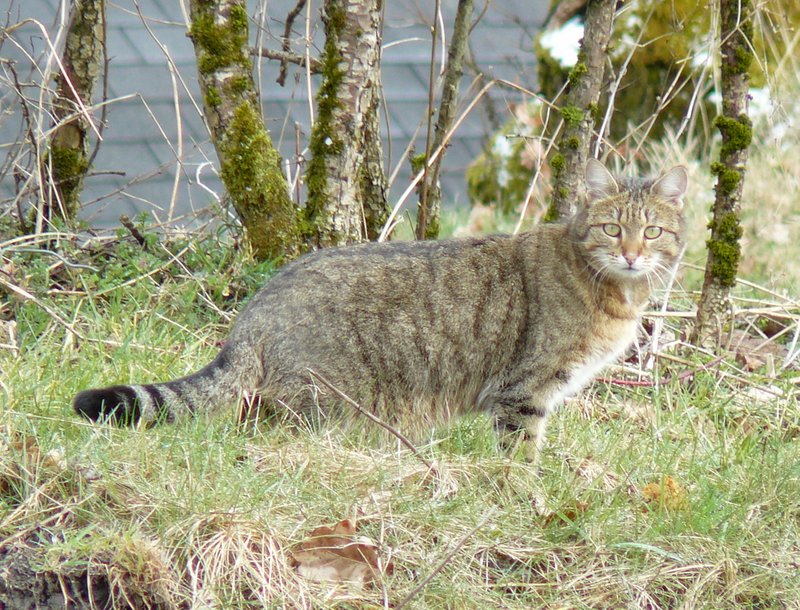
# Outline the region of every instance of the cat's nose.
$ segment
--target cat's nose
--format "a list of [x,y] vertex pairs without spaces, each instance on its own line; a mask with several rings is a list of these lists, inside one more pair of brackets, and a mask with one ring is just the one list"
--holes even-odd
[[638,254],[634,253],[627,252],[623,252],[623,257],[630,267],[634,267],[633,266],[638,258]]

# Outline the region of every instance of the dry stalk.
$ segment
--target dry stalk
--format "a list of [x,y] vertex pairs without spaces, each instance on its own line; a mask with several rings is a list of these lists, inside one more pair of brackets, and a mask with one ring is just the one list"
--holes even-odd
[[477,525],[460,539],[434,569],[400,602],[395,606],[395,610],[400,610],[405,606],[437,576],[448,564],[455,555],[467,541],[485,525],[494,515],[496,511],[493,507]]
[[360,413],[392,434],[406,447],[435,475],[439,474],[437,467],[420,453],[407,437],[372,413],[363,408],[356,402],[336,387],[322,375],[311,369],[307,369],[309,373],[323,385],[332,391],[341,399],[350,405]]

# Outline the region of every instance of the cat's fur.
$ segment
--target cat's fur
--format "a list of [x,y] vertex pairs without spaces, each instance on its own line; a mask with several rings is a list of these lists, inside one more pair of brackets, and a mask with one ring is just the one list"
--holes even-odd
[[688,180],[686,169],[677,166],[657,179],[614,179],[601,163],[590,160],[586,172],[587,199],[568,223],[542,225],[520,235],[417,242],[373,243],[315,252],[287,265],[254,296],[235,321],[229,339],[216,358],[200,371],[181,379],[150,385],[125,385],[80,392],[73,403],[77,412],[94,420],[106,417],[119,422],[177,420],[199,411],[212,412],[235,406],[246,393],[299,418],[315,421],[356,417],[352,408],[341,404],[330,391],[316,385],[308,370],[316,371],[375,415],[402,427],[429,427],[453,415],[477,409],[490,410],[501,431],[525,431],[527,457],[533,458],[541,441],[545,419],[556,405],[591,381],[601,368],[621,355],[635,338],[642,309],[648,300],[654,280],[674,266],[683,248],[683,198]]

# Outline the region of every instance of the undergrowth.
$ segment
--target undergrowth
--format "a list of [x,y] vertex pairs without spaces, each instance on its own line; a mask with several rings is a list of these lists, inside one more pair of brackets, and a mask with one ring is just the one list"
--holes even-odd
[[[241,426],[234,415],[148,429],[120,429],[89,424],[71,413],[71,397],[85,387],[171,378],[195,370],[214,355],[235,311],[272,272],[270,265],[258,265],[214,235],[172,239],[153,234],[142,243],[122,234],[102,239],[65,241],[55,258],[35,248],[4,249],[4,278],[29,296],[8,290],[0,361],[4,407],[0,415],[0,568],[15,571],[17,582],[51,582],[90,607],[147,608],[351,607],[772,608],[800,607],[800,419],[795,396],[796,368],[771,373],[763,362],[745,371],[735,350],[723,362],[699,353],[658,360],[641,385],[624,384],[631,376],[623,370],[614,371],[554,416],[541,466],[535,469],[499,451],[488,418],[467,419],[435,432],[416,449],[436,466],[435,473],[387,433],[377,442],[340,431],[312,432],[267,425]],[[293,552],[313,529],[351,518],[393,568],[368,587],[316,582],[301,577]],[[664,335],[679,343],[680,317],[667,325]],[[787,332],[776,343],[784,346],[792,336]]]

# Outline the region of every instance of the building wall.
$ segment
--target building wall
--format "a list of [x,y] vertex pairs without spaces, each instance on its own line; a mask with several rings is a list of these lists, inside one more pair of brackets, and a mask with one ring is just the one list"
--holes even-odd
[[[131,216],[146,210],[162,221],[201,211],[223,193],[214,171],[217,161],[201,116],[193,48],[186,35],[186,20],[179,0],[140,0],[138,9],[132,0],[107,4],[109,58],[107,120],[92,176],[86,180],[84,217],[95,227],[117,226],[120,214]],[[420,152],[424,147],[431,42],[430,26],[434,3],[423,0],[388,0],[386,6],[382,73],[385,98],[384,147],[387,159],[387,175],[393,172],[411,140]],[[533,90],[536,84],[532,40],[547,11],[548,0],[506,0],[492,2],[470,36],[474,65],[487,79],[503,78]],[[13,63],[21,82],[39,83],[52,77],[55,64],[48,62],[47,43],[60,47],[69,9],[60,0],[12,0],[12,22],[30,18],[36,21],[18,29],[0,46],[0,54]],[[257,59],[264,118],[292,173],[297,171],[297,153],[304,150],[309,132],[308,89],[304,71],[291,65],[285,87],[277,86],[278,62]],[[456,206],[466,202],[464,169],[479,152],[487,135],[510,116],[509,107],[525,97],[519,93],[498,85],[464,122],[447,153],[442,180],[445,201]],[[4,157],[6,173],[0,187],[3,210],[14,203],[13,165],[25,166],[12,144],[20,138],[22,104],[14,90],[0,93],[0,157]],[[267,15],[253,2],[253,40],[270,48],[278,48],[287,13],[295,6],[296,0],[267,1]],[[318,15],[320,2],[309,2],[312,6],[309,24],[314,54],[322,46],[322,33]],[[408,161],[402,162],[391,189],[392,202],[401,194],[409,180]],[[469,69],[462,85],[463,105],[477,94],[476,71]],[[442,0],[443,20],[447,28],[451,27],[457,1]],[[51,127],[46,114],[34,112],[35,131],[40,137]],[[38,87],[23,87],[31,109],[38,105]],[[295,21],[295,39],[299,39],[306,27],[305,13]],[[92,114],[99,120],[102,112],[96,106]]]

